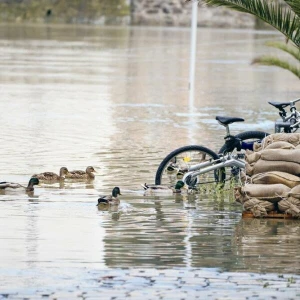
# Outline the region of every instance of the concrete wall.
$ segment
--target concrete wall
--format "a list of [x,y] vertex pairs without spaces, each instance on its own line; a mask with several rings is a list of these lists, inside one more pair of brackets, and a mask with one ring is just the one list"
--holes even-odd
[[[191,13],[192,3],[184,0],[131,0],[131,23],[135,25],[139,25],[143,24],[148,25],[179,26],[190,26],[191,18]],[[198,3],[198,26],[205,27],[218,27],[241,28],[251,28],[255,26],[255,19],[253,16],[243,13],[236,12],[222,7],[217,8],[213,7],[209,8]]]

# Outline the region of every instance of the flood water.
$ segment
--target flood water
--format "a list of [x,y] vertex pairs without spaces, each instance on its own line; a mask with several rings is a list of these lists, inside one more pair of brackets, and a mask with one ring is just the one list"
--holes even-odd
[[[188,94],[190,39],[189,28],[158,28],[16,25],[4,25],[0,26],[0,115],[1,133],[0,162],[0,181],[11,181],[26,184],[32,174],[47,171],[59,172],[60,167],[65,166],[69,169],[84,169],[91,164],[98,171],[92,183],[67,181],[63,184],[38,185],[33,195],[13,193],[0,194],[0,279],[2,291],[27,290],[31,287],[77,286],[78,281],[88,281],[93,277],[89,271],[119,268],[141,268],[168,269],[213,268],[234,272],[277,273],[300,274],[299,220],[242,220],[240,205],[235,203],[231,193],[183,196],[144,196],[141,183],[153,183],[156,170],[162,159],[175,148],[191,144],[200,144],[217,151],[223,144],[224,128],[216,122],[215,115],[241,116],[247,121],[232,125],[232,133],[250,130],[273,132],[274,122],[278,117],[276,109],[271,107],[266,101],[288,101],[299,97],[299,80],[290,73],[282,69],[250,65],[251,60],[258,55],[275,52],[263,45],[268,40],[280,40],[281,36],[273,32],[261,31],[198,29],[195,100],[191,104]],[[109,194],[114,186],[120,186],[122,194],[120,208],[108,211],[98,210],[96,206],[98,195]]]

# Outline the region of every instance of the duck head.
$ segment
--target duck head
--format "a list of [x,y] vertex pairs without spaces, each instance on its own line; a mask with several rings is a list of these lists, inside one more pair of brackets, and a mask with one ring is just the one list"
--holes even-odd
[[86,173],[96,173],[96,171],[93,166],[88,166],[86,169]]
[[65,175],[69,173],[68,169],[65,167],[61,167],[60,170],[60,175],[59,173],[60,177],[65,178]]
[[187,189],[188,189],[188,187],[184,182],[180,180],[179,182],[178,180],[174,188],[176,192],[180,193],[182,188]]
[[118,187],[114,187],[114,189],[112,191],[112,195],[113,197],[117,197],[118,195],[122,195],[120,191],[120,188]]
[[39,183],[39,179],[34,177],[30,179],[28,185],[26,189],[26,191],[33,191],[34,189],[34,187],[32,186],[40,184]]

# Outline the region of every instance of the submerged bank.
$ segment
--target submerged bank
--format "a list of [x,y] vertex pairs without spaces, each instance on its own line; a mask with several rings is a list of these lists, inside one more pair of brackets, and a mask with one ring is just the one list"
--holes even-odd
[[[139,25],[162,26],[189,26],[191,21],[191,3],[187,3],[182,0],[163,1],[159,0],[118,0],[86,1],[62,0],[58,1],[36,0],[14,0],[10,1],[2,0],[0,3],[0,22],[19,22],[57,23],[78,24],[109,25]],[[204,27],[237,28],[253,28],[257,25],[254,17],[250,15],[234,11],[221,7],[206,7],[199,4],[198,15],[198,27]]]

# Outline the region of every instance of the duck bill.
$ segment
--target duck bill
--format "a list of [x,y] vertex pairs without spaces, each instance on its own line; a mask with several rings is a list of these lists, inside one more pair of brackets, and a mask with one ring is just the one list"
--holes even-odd
[[187,184],[183,184],[185,185],[181,188],[187,190],[189,189],[189,187]]

